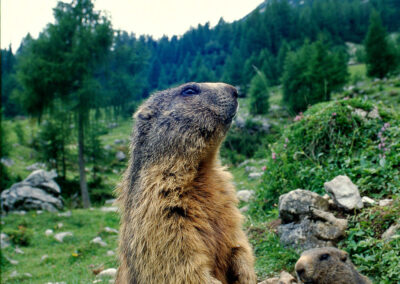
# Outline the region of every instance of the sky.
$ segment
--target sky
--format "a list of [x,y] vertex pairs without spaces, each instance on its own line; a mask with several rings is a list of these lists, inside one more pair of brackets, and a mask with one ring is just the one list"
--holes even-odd
[[[259,5],[264,0],[95,0],[95,9],[103,11],[110,17],[114,29],[124,30],[130,33],[151,35],[156,39],[166,35],[170,37],[173,35],[181,35],[192,27],[209,22],[211,26],[215,26],[222,16],[226,22],[232,22],[245,16]],[[1,0],[1,48],[6,48],[11,44],[13,51],[17,50],[23,37],[29,32],[36,39],[40,32],[45,28],[48,23],[54,23],[53,13],[52,9],[56,6],[58,0]]]

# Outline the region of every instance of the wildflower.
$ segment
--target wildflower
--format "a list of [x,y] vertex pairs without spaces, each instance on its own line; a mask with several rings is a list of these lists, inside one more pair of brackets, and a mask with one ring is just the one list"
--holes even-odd
[[266,166],[263,166],[262,169],[264,172],[266,170]]
[[331,116],[336,116],[338,114],[335,112],[331,114],[333,115]]
[[385,124],[384,122],[384,126],[386,129],[390,127],[390,123],[386,122]]
[[283,145],[285,149],[287,148],[287,144],[285,144]]
[[294,121],[300,121],[303,117],[303,113],[301,112],[297,115],[296,116],[294,119]]
[[285,142],[286,144],[290,141],[289,140],[288,138],[285,138]]
[[276,153],[273,152],[272,155],[272,159],[275,160],[276,160],[276,156],[277,158]]

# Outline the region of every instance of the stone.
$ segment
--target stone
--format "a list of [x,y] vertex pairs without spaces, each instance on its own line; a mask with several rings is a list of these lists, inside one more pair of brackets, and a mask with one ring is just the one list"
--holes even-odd
[[8,258],[6,258],[10,263],[10,264],[14,265],[18,265],[19,263],[19,261]]
[[350,211],[354,209],[359,209],[363,208],[363,205],[359,191],[356,185],[353,184],[350,179],[346,176],[337,176],[333,180],[324,183],[324,187],[327,193],[331,195],[334,202],[340,207]]
[[14,165],[14,161],[10,158],[7,158],[3,157],[3,159],[2,157],[0,161],[4,166],[9,167],[10,167]]
[[301,189],[297,189],[285,194],[280,196],[278,205],[280,217],[284,223],[288,223],[299,220],[302,217],[311,213],[311,208],[315,208],[320,210],[327,211],[329,207],[329,202],[325,199],[316,193]]
[[382,235],[381,238],[382,239],[387,241],[391,239],[396,235],[398,235],[397,232],[400,231],[400,223],[399,223],[391,225]]
[[115,146],[116,145],[124,144],[125,142],[125,140],[123,139],[115,139],[114,142]]
[[376,204],[375,200],[372,199],[366,196],[364,196],[363,195],[362,200],[363,205],[367,207],[368,206],[372,206]]
[[111,206],[109,207],[102,207],[99,209],[103,212],[116,212],[118,211],[118,207]]
[[368,114],[365,110],[357,108],[353,110],[354,114],[362,118],[366,118],[367,114]]
[[381,119],[380,115],[379,114],[378,108],[376,106],[368,113],[367,117],[373,119]]
[[126,159],[126,155],[121,151],[118,151],[116,154],[116,158],[118,161],[122,161]]
[[63,227],[63,223],[59,222],[61,223],[57,223],[57,228],[60,229]]
[[73,233],[69,232],[60,232],[62,233],[58,233],[54,235],[54,237],[57,241],[62,242],[63,242],[65,237],[72,237],[73,235]]
[[43,163],[36,162],[38,163],[35,163],[31,165],[26,167],[26,170],[29,171],[33,171],[41,169],[45,169],[46,167],[47,166]]
[[45,261],[49,256],[46,254],[41,257],[41,262]]
[[249,206],[247,205],[245,206],[243,206],[243,207],[239,209],[241,213],[245,213],[249,210]]
[[333,246],[333,242],[332,241],[320,239],[315,236],[314,223],[308,218],[310,217],[306,217],[298,223],[293,223],[283,224],[278,227],[278,235],[279,233],[281,243],[285,246],[291,247],[300,251],[318,247]]
[[263,174],[263,172],[253,172],[251,173],[250,173],[248,177],[250,178],[248,179],[255,179],[260,178]]
[[[326,212],[316,209],[312,209],[312,213],[317,220],[315,224],[313,229],[316,236],[321,239],[334,241],[344,236],[349,222],[345,219],[340,219],[335,217],[332,213]],[[325,222],[323,222],[317,219],[321,219]]]
[[282,271],[280,274],[280,276],[278,284],[287,284],[296,283],[296,279],[289,273],[285,271]]
[[71,211],[69,209],[68,211],[61,213],[56,214],[60,217],[71,217],[72,215]]
[[15,253],[18,254],[24,254],[24,253],[20,248],[16,247],[15,249]]
[[115,252],[111,250],[108,250],[106,254],[108,255],[106,256],[111,256],[115,255]]
[[104,242],[101,238],[102,237],[98,237],[94,238],[92,241],[91,239],[91,243],[99,244],[99,245],[103,247],[107,246],[107,243]]
[[21,182],[12,185],[10,189],[4,190],[1,194],[1,205],[3,210],[7,212],[13,212],[29,210],[34,210],[55,212],[63,208],[63,203],[60,195],[61,190],[57,183],[53,180],[57,175],[54,170],[49,172],[42,170],[36,170],[29,175],[26,179]]
[[105,201],[105,204],[114,204],[116,200],[117,199],[109,199]]
[[254,195],[254,191],[250,190],[241,190],[237,192],[237,196],[239,200],[245,202],[249,202],[250,200]]
[[257,170],[257,168],[253,166],[246,166],[245,169],[246,172],[253,172]]
[[3,233],[1,233],[0,236],[0,243],[1,249],[8,248],[6,247],[10,246],[9,238],[7,234]]
[[105,145],[104,148],[106,151],[110,151],[112,148],[112,146],[110,145]]
[[279,278],[275,277],[271,278],[269,278],[263,281],[258,283],[259,284],[279,284],[278,281],[279,283]]
[[115,228],[106,227],[105,226],[104,231],[108,233],[113,233],[118,234],[118,230],[114,229]]
[[19,275],[17,271],[15,269],[10,275],[9,277],[12,278],[14,278],[18,276]]
[[108,268],[110,269],[106,269],[100,272],[96,277],[115,277],[116,275],[117,269],[113,268]]
[[47,236],[50,236],[54,233],[52,229],[48,229],[45,231],[45,235]]
[[393,199],[382,199],[384,200],[379,200],[378,204],[382,207],[389,206],[393,203]]
[[43,210],[38,210],[37,209],[36,214],[39,215],[43,214]]
[[23,275],[29,278],[32,278],[32,274],[28,273],[24,273]]

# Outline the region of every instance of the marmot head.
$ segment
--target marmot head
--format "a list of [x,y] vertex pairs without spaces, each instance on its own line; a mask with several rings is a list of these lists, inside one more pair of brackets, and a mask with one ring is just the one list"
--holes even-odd
[[232,121],[237,109],[237,92],[235,88],[223,83],[189,83],[153,94],[138,110],[135,115],[135,124],[133,134],[133,149],[140,146],[140,151],[149,154],[144,157],[155,163],[155,159],[162,157],[171,159],[177,155],[186,159],[190,159],[192,155],[198,155],[192,159],[199,159],[199,155],[205,155],[219,147]]
[[366,283],[363,278],[355,269],[346,252],[332,247],[321,248],[311,249],[304,252],[301,255],[295,266],[296,273],[301,283],[312,284],[362,284]]

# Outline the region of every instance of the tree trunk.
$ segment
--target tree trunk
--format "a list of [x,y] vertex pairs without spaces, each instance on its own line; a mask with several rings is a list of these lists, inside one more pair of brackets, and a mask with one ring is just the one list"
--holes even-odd
[[82,110],[79,110],[78,119],[78,147],[79,165],[80,183],[81,193],[83,205],[84,208],[89,208],[91,204],[90,205],[90,200],[87,187],[85,170],[84,151],[84,121]]

